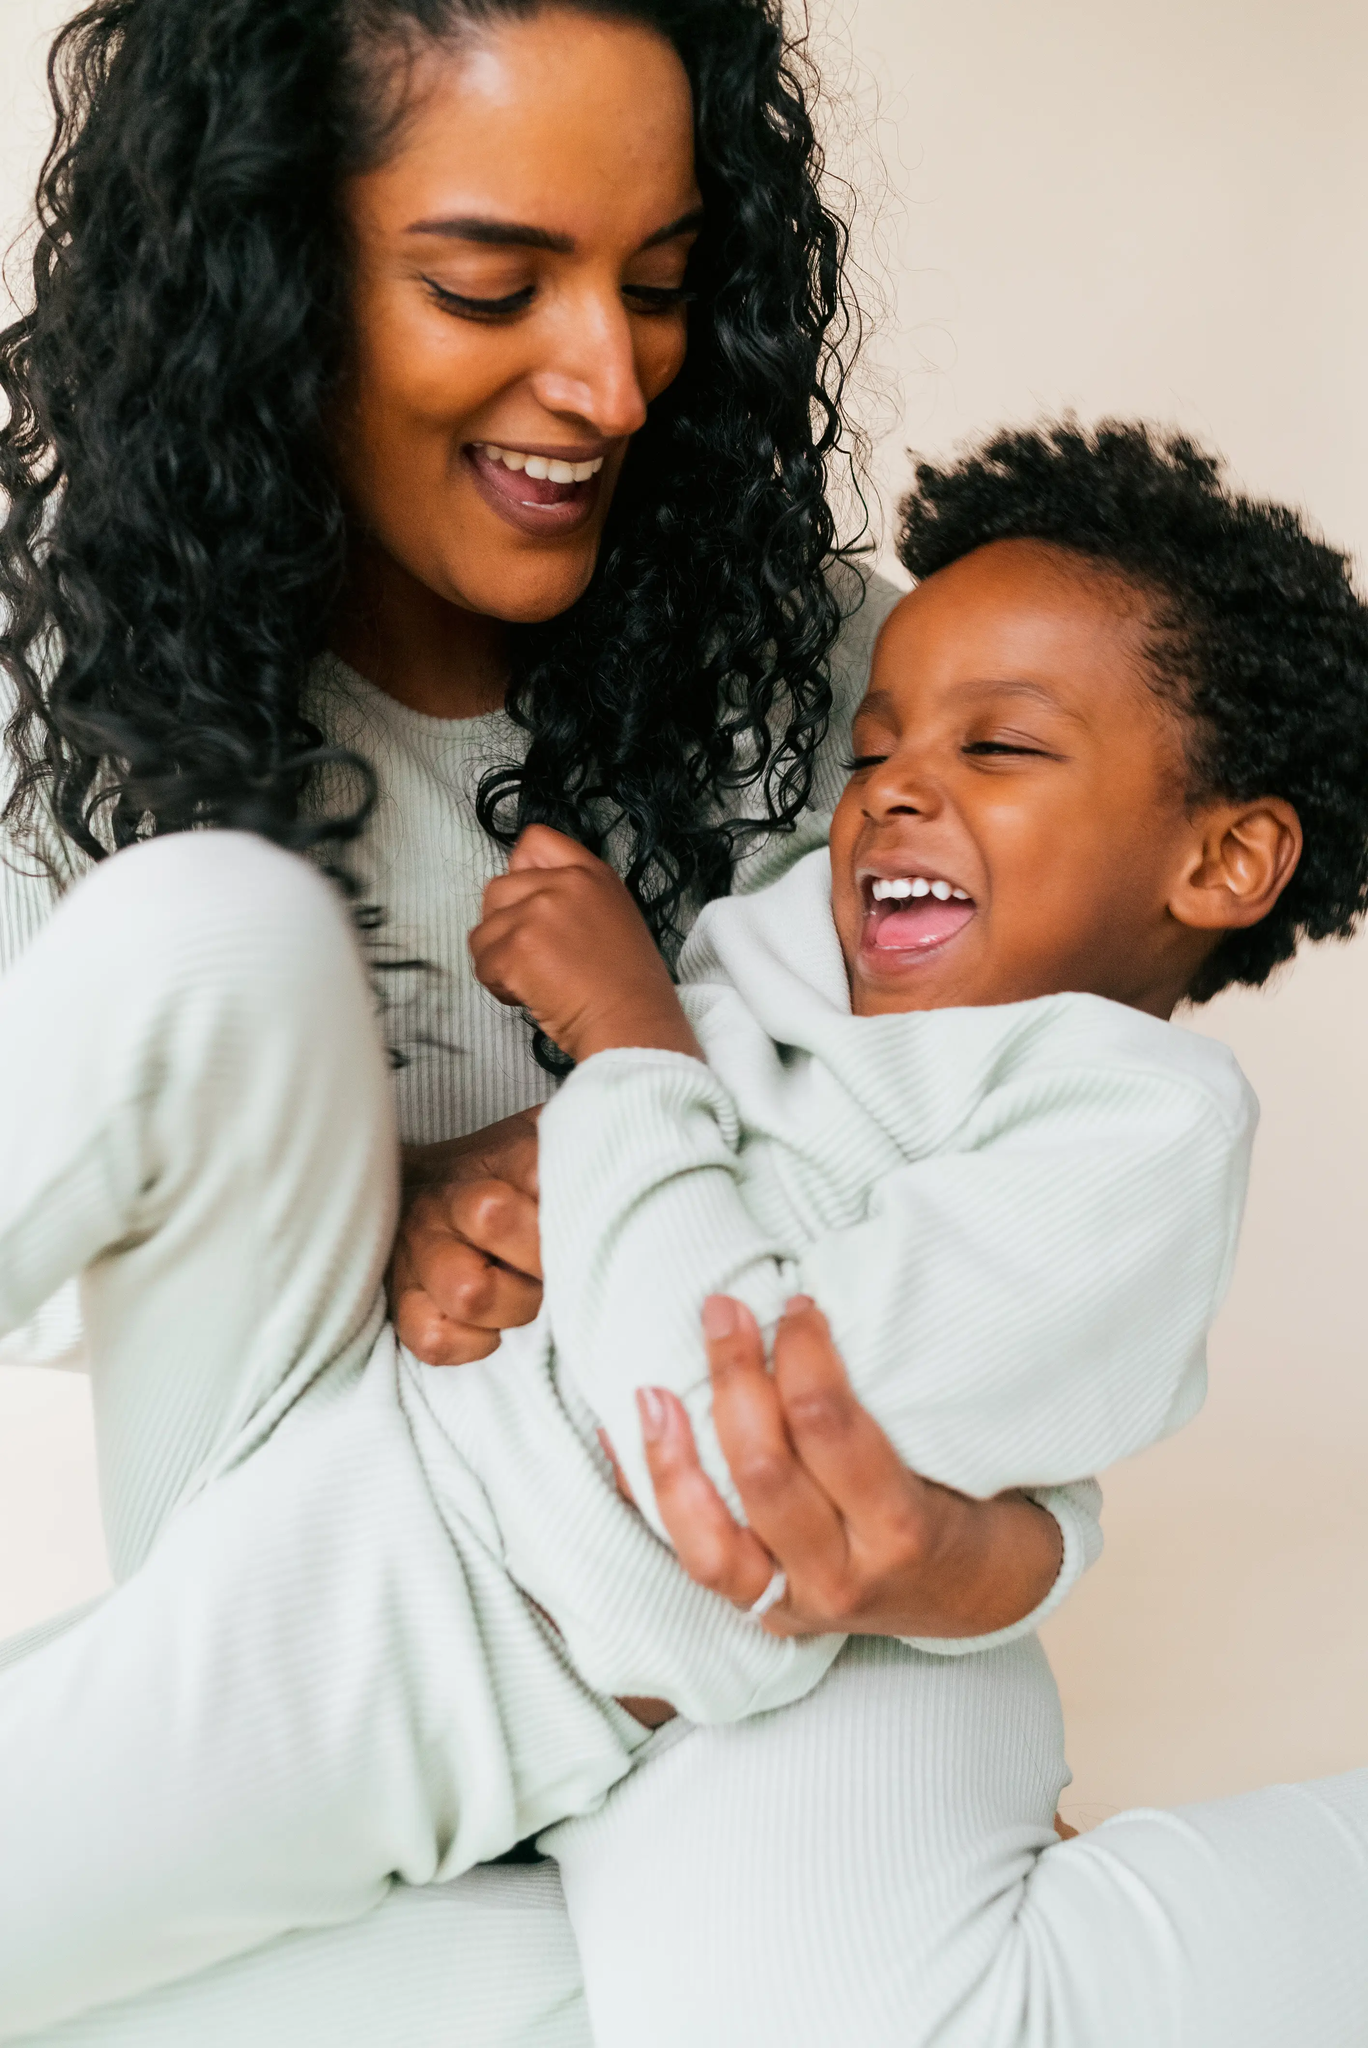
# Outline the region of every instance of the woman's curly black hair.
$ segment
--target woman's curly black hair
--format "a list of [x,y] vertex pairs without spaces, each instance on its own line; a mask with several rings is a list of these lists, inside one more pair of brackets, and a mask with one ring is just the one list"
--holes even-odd
[[[538,11],[540,0],[96,0],[58,35],[48,67],[58,126],[39,184],[33,309],[0,335],[0,382],[10,413],[0,433],[0,659],[18,701],[6,733],[15,778],[2,817],[14,829],[45,812],[92,859],[141,836],[207,824],[251,829],[296,850],[319,845],[341,878],[373,797],[373,777],[359,762],[352,809],[326,817],[307,798],[320,767],[341,758],[308,715],[301,689],[342,584],[346,534],[324,428],[347,340],[347,272],[337,193],[343,177],[382,157],[395,126],[386,91],[405,52]],[[780,0],[556,0],[652,27],[671,40],[692,80],[705,228],[692,265],[688,362],[635,440],[613,506],[596,575],[583,599],[551,624],[513,628],[512,718],[529,734],[526,758],[485,778],[479,816],[501,840],[542,819],[598,848],[609,829],[652,928],[668,944],[689,899],[725,891],[744,831],[790,825],[803,805],[829,708],[828,658],[841,614],[824,572],[837,548],[825,491],[827,465],[843,446],[839,399],[857,318],[843,286],[844,225],[824,204],[802,52],[785,39]],[[727,824],[720,800],[753,782],[755,825]]]
[[1227,484],[1221,463],[1181,434],[1162,434],[1139,424],[1107,422],[1090,431],[1068,419],[1033,430],[1000,432],[950,467],[918,464],[915,488],[901,506],[900,560],[918,580],[994,540],[1031,539],[1053,544],[1120,574],[1149,597],[1155,629],[1149,652],[1156,686],[1184,714],[1190,802],[1278,795],[1296,808],[1305,834],[1302,860],[1274,910],[1256,926],[1227,934],[1204,963],[1188,997],[1203,1002],[1231,983],[1259,986],[1303,938],[1349,937],[1368,905],[1368,608],[1356,593],[1347,556],[1312,536],[1290,508],[1240,495]]

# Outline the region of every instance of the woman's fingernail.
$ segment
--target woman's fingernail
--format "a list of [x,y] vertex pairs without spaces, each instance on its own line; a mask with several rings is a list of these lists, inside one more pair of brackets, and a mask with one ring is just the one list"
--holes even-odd
[[711,1341],[717,1341],[732,1336],[738,1327],[736,1303],[730,1297],[713,1295],[705,1300],[702,1311],[702,1320],[705,1336]]
[[641,1387],[636,1390],[636,1398],[641,1421],[643,1438],[648,1443],[658,1442],[665,1432],[667,1410],[660,1390],[650,1387]]
[[785,1315],[795,1315],[808,1311],[816,1306],[813,1298],[805,1294],[796,1294],[787,1300],[784,1311]]

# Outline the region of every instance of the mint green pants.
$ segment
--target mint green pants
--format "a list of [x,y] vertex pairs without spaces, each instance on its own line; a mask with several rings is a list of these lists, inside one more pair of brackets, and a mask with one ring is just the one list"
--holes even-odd
[[[581,1683],[500,1567],[495,1543],[441,1521],[414,1457],[379,1289],[396,1200],[388,1081],[364,976],[340,907],[309,868],[247,837],[202,833],[125,853],[78,886],[0,989],[0,1329],[16,1326],[71,1273],[81,1273],[116,1592],[0,1669],[0,2041],[88,2048],[590,2048],[666,2048],[1362,2048],[1368,2041],[1368,1772],[1167,1814],[1125,1814],[1079,1842],[1055,1844],[1049,1821],[1065,1774],[1057,1698],[1036,1643],[945,1661],[882,1643],[853,1643],[807,1700],[730,1728],[669,1727],[647,1744]],[[476,1868],[531,1828],[550,1824],[554,1868]]]

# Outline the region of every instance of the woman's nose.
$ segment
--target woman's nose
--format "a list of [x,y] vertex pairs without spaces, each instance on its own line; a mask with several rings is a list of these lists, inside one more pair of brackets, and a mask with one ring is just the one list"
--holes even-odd
[[618,293],[615,306],[596,309],[596,316],[580,317],[563,357],[536,370],[531,380],[534,397],[548,411],[581,419],[605,440],[633,435],[645,422],[648,407],[636,360],[631,323]]

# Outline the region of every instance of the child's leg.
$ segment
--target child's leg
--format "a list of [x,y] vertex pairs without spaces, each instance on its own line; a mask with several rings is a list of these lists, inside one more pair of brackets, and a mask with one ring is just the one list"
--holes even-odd
[[870,1640],[853,1642],[810,1698],[751,1723],[666,1737],[596,1816],[568,1823],[544,1839],[558,1858],[580,1949],[596,2048],[693,2048],[829,2048],[834,2040],[878,2048],[1286,2048],[1290,2041],[1360,2048],[1368,2021],[1368,1771],[1318,1787],[1277,1789],[1172,1815],[1130,1814],[1066,1845],[1055,1841],[1049,1819],[1063,1777],[1056,1706],[1039,1648],[1029,1641],[983,1657],[935,1661]]
[[116,1576],[138,1564],[170,1507],[260,1438],[317,1373],[364,1357],[382,1319],[381,1283],[396,1210],[397,1156],[389,1078],[367,980],[337,893],[306,864],[247,834],[183,833],[120,853],[75,887],[0,989],[0,1330],[20,1325],[70,1274],[81,1273],[98,1434],[103,1508]]
[[1060,1787],[1067,1781],[1058,1697],[1037,1641],[1029,1638],[982,1656],[938,1660],[881,1640],[853,1640],[815,1691],[799,1703],[733,1726],[666,1731],[598,1814],[567,1823],[542,1839],[557,1859],[580,1949],[595,2048],[624,2048],[648,2039],[652,2048],[828,2048],[835,2042],[903,2048],[937,2036],[921,2024],[933,2004],[951,2012],[965,1977],[963,1957],[984,1872],[1025,1869],[1048,1839]]
[[14,2048],[258,2048],[592,2048],[574,1943],[553,1863],[529,1867],[482,1868],[448,1885],[395,1889],[376,1910],[346,1927],[292,1935],[173,1986],[23,2037]]

